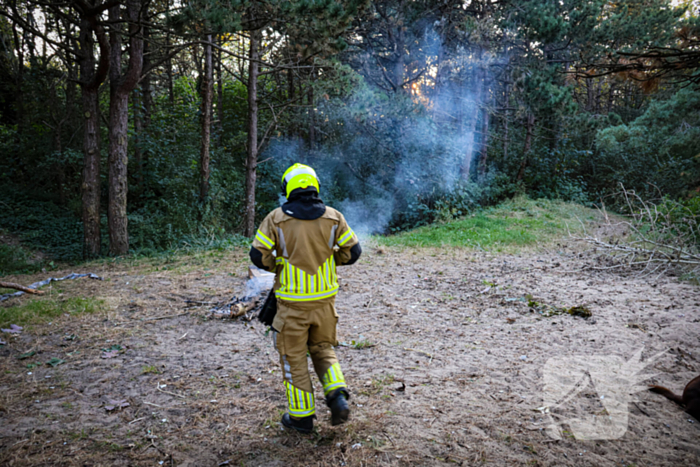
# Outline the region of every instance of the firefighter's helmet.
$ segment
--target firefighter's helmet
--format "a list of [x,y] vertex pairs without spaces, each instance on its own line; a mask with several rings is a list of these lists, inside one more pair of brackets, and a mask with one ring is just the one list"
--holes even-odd
[[305,189],[311,187],[315,188],[317,193],[319,193],[319,183],[316,173],[313,168],[302,164],[296,163],[286,170],[281,181],[283,194],[288,198],[293,190],[300,188]]

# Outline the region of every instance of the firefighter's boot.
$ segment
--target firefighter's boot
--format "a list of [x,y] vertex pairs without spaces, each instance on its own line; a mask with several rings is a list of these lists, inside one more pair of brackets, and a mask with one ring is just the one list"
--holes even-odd
[[339,388],[329,393],[326,397],[326,402],[331,411],[331,424],[335,426],[346,422],[349,418],[350,410],[347,401],[349,398],[349,393],[346,388]]
[[293,429],[301,433],[307,434],[312,432],[313,428],[313,420],[316,416],[314,415],[298,418],[292,417],[287,413],[285,413],[282,418],[281,422],[285,427]]

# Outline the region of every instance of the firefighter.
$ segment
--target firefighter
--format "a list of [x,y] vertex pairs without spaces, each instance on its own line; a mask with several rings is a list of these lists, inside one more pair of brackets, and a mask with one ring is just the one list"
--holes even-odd
[[257,267],[277,273],[274,288],[277,299],[277,313],[272,324],[273,341],[279,353],[284,377],[283,382],[288,404],[288,411],[282,418],[283,425],[303,433],[311,433],[315,416],[315,397],[308,369],[307,352],[311,357],[314,368],[323,386],[326,403],[330,409],[332,426],[348,421],[350,411],[347,402],[350,395],[334,349],[337,345],[336,328],[338,317],[335,308],[335,296],[338,290],[336,266],[354,264],[360,256],[361,248],[358,239],[340,212],[325,205],[319,197],[319,182],[314,170],[306,165],[294,164],[282,176],[282,190],[287,202],[267,215],[257,231],[250,253],[251,260]]

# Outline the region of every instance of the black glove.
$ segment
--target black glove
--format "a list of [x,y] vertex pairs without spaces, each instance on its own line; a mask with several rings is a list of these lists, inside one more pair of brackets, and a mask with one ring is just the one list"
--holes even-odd
[[277,312],[277,303],[275,294],[273,288],[269,294],[262,307],[258,316],[258,320],[264,324],[271,327]]

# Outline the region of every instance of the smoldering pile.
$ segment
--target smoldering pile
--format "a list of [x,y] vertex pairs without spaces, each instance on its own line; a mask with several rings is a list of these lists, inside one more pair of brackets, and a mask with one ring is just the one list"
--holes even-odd
[[248,280],[246,281],[244,294],[240,297],[234,295],[228,302],[218,303],[210,310],[212,318],[229,319],[241,318],[246,321],[252,320],[259,312],[265,301],[267,294],[274,284],[275,274],[263,271],[251,265],[248,272]]

